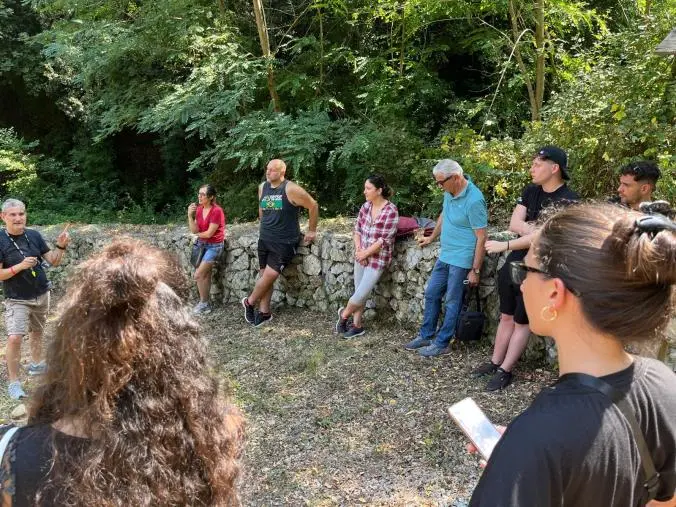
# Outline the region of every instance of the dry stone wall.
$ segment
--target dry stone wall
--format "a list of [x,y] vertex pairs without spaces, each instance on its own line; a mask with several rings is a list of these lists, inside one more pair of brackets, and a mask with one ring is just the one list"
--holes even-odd
[[[320,232],[312,245],[299,247],[298,254],[277,281],[273,295],[273,305],[304,307],[332,314],[349,298],[353,290],[353,248],[350,230]],[[417,326],[422,320],[424,289],[439,252],[438,241],[422,249],[410,239],[396,242],[392,264],[382,278],[367,305],[366,319],[394,317],[399,322]],[[51,269],[50,278],[54,281],[57,292],[63,288],[63,280],[73,266],[118,237],[126,236],[142,240],[176,254],[188,273],[193,272],[188,262],[194,237],[185,226],[101,226],[89,225],[71,228],[72,241],[63,266]],[[258,271],[257,248],[258,231],[256,224],[228,225],[225,254],[215,269],[212,287],[212,302],[216,304],[236,303],[249,293],[255,282]],[[480,296],[483,308],[490,320],[486,333],[487,339],[493,339],[499,316],[499,304],[497,290],[497,271],[504,261],[504,255],[487,255],[482,270],[480,288]],[[551,362],[556,362],[556,351],[551,340],[532,335],[527,353],[532,356],[545,356]],[[37,227],[51,244],[60,231],[59,226]],[[676,348],[672,345],[668,354],[672,369],[676,364]],[[493,231],[488,234],[493,239],[502,239],[506,233]],[[676,335],[676,326],[672,325],[670,331]]]

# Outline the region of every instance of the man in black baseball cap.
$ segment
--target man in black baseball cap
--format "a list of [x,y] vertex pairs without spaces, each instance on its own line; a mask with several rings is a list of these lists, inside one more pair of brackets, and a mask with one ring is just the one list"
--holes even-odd
[[530,171],[532,183],[527,186],[516,203],[510,222],[509,230],[517,234],[518,238],[508,241],[499,241],[489,240],[485,244],[488,253],[510,252],[498,275],[498,292],[500,300],[500,319],[496,335],[493,353],[490,360],[480,365],[471,372],[472,376],[492,375],[486,386],[486,391],[495,391],[507,387],[512,381],[513,376],[512,371],[528,343],[530,331],[520,286],[514,284],[509,275],[510,263],[524,260],[537,228],[536,223],[543,209],[553,206],[564,206],[579,199],[579,195],[566,186],[565,180],[570,179],[567,171],[567,153],[557,146],[543,146],[536,152],[531,164]]
[[556,146],[548,145],[540,148],[536,153],[536,157],[545,160],[549,160],[558,165],[563,180],[569,180],[570,178],[567,169],[567,164],[568,160],[567,153],[562,149]]

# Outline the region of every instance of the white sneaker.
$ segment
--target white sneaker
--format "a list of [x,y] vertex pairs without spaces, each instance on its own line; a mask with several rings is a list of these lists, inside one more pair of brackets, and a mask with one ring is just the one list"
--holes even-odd
[[46,364],[44,360],[39,363],[36,364],[30,363],[27,369],[27,373],[32,376],[41,375],[45,373],[46,371]]
[[11,399],[18,400],[22,398],[26,398],[27,396],[23,389],[19,380],[11,382],[8,386],[8,392]]
[[204,315],[209,313],[213,310],[208,302],[200,302],[194,307],[193,312],[194,315]]

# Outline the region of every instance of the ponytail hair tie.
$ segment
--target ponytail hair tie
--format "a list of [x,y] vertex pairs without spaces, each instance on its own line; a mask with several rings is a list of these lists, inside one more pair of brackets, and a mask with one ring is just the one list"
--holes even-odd
[[659,215],[649,215],[636,219],[635,226],[640,233],[647,233],[653,235],[665,230],[676,232],[676,224],[665,216]]

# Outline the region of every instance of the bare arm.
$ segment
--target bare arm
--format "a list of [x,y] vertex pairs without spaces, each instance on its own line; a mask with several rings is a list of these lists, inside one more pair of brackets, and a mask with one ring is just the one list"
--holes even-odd
[[437,238],[441,234],[442,228],[443,214],[443,210],[438,218],[433,231],[430,236],[426,236],[418,240],[418,245],[421,247],[428,245]]
[[524,236],[533,232],[533,225],[526,222],[527,208],[521,204],[517,204],[512,214],[508,230],[517,234]]
[[534,230],[533,232],[515,239],[507,241],[486,241],[485,249],[489,253],[498,253],[510,250],[521,250],[530,248],[531,243],[537,230]]
[[71,223],[67,223],[63,231],[57,237],[55,242],[56,250],[51,250],[42,255],[45,259],[53,266],[58,266],[62,261],[66,248],[70,241],[70,237],[68,231]]
[[208,239],[212,237],[216,232],[218,228],[219,224],[215,223],[210,223],[208,229],[205,231],[197,233],[197,237],[201,239]]
[[3,269],[0,263],[0,281],[4,281],[9,279],[16,275],[20,272],[26,269],[30,269],[37,264],[37,257],[26,257],[21,263],[8,267],[10,268]]
[[56,248],[58,249],[48,251],[41,256],[48,261],[52,266],[58,266],[62,261],[65,250],[60,249]]
[[311,197],[310,194],[297,184],[290,182],[288,183],[286,188],[287,196],[292,204],[296,206],[301,206],[307,209],[309,213],[309,219],[308,230],[305,235],[305,242],[308,243],[315,239],[318,220],[318,205],[314,198]]
[[191,233],[196,234],[198,233],[198,227],[196,221],[196,212],[197,206],[195,203],[191,203],[188,207],[187,214],[188,222],[188,226]]
[[262,219],[263,211],[260,205],[261,200],[262,196],[263,187],[264,183],[261,183],[258,188],[258,211],[259,221],[263,220]]
[[477,239],[472,266],[472,268],[468,276],[468,279],[471,285],[478,285],[480,276],[476,271],[480,271],[482,266],[485,255],[485,243],[487,235],[487,228],[480,228],[473,231]]

